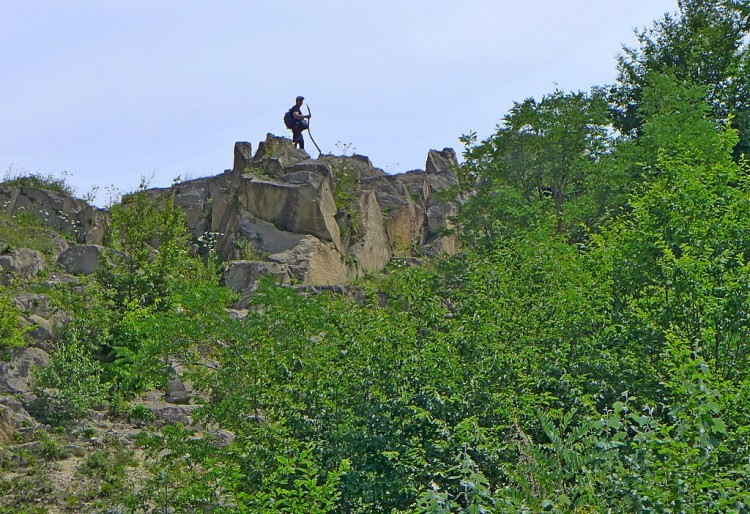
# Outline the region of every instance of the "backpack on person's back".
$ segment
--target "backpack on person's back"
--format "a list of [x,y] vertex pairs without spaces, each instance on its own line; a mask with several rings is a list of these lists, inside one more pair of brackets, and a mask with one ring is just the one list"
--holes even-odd
[[285,114],[283,120],[284,118],[284,123],[287,128],[290,129],[294,129],[296,124],[296,121],[293,115],[292,109],[289,109]]

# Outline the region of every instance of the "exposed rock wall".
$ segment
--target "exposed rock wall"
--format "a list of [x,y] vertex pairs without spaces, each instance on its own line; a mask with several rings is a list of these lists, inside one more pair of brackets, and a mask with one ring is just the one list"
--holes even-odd
[[33,214],[44,224],[60,233],[71,235],[78,243],[95,244],[102,244],[106,232],[109,225],[109,218],[106,211],[90,205],[84,201],[72,197],[62,192],[52,191],[30,187],[8,187],[0,187],[0,209],[11,215],[26,212]]
[[[441,198],[440,192],[457,185],[455,152],[450,149],[428,151],[425,169],[390,175],[373,165],[367,157],[324,155],[314,160],[305,152],[294,147],[289,139],[268,134],[253,156],[250,143],[235,143],[232,169],[216,176],[183,182],[168,188],[148,190],[152,197],[174,192],[176,205],[185,211],[189,228],[196,238],[212,233],[220,257],[229,262],[238,261],[273,263],[274,274],[303,284],[320,285],[344,284],[360,276],[383,269],[392,258],[458,252],[455,237],[446,234],[458,206]],[[67,242],[59,248],[59,264],[71,274],[90,274],[97,268],[110,222],[108,213],[62,193],[26,187],[0,187],[0,209],[12,214],[29,211],[54,230],[68,234],[81,246],[70,248]],[[0,280],[23,274],[35,262],[43,263],[43,258],[34,259],[20,251],[0,257]],[[254,288],[254,278],[245,288]],[[237,279],[228,277],[228,281],[236,285]]]
[[[444,235],[458,206],[440,199],[439,192],[458,184],[454,170],[457,163],[453,149],[429,150],[425,168],[391,176],[374,166],[367,157],[325,155],[315,160],[302,150],[294,148],[290,140],[269,134],[252,158],[251,145],[245,142],[236,143],[234,151],[234,168],[218,176],[180,183],[169,189],[152,190],[152,195],[174,190],[176,203],[186,211],[190,229],[196,238],[212,231],[218,238],[217,251],[226,261],[262,261],[275,263],[275,274],[283,277],[287,274],[303,284],[318,285],[344,284],[363,274],[382,270],[393,256],[406,257],[420,254],[454,253],[459,250],[454,237]],[[237,280],[228,276],[227,280],[237,286]]]

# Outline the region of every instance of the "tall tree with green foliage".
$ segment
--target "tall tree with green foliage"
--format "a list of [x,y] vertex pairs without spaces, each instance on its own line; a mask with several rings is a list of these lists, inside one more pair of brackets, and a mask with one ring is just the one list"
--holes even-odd
[[570,233],[575,230],[578,223],[590,221],[573,207],[577,201],[587,196],[601,179],[599,161],[611,148],[606,103],[600,93],[596,91],[589,95],[582,92],[566,93],[558,90],[538,101],[532,98],[516,103],[493,135],[478,144],[474,135],[463,137],[466,144],[464,173],[475,176],[479,183],[476,194],[462,208],[461,222],[463,234],[475,242],[484,241],[490,247],[496,238],[509,230],[531,226],[541,213],[554,217],[557,233]]
[[625,134],[635,135],[640,132],[643,120],[639,112],[649,73],[672,73],[678,80],[691,82],[706,89],[705,99],[709,104],[715,123],[727,124],[730,119],[739,132],[740,140],[735,150],[735,157],[750,152],[750,47],[748,39],[750,32],[750,3],[746,0],[679,0],[679,13],[666,15],[648,28],[637,33],[639,47],[625,47],[618,59],[618,80],[612,91],[611,98],[615,106],[615,125]]
[[750,301],[747,294],[750,251],[750,201],[748,197],[747,169],[732,160],[732,151],[738,140],[736,130],[717,129],[708,117],[709,108],[698,96],[694,87],[663,76],[653,78],[653,84],[644,93],[644,100],[649,106],[649,116],[642,129],[644,145],[658,148],[658,161],[650,171],[651,180],[645,182],[631,201],[632,213],[616,223],[607,231],[617,286],[614,296],[618,312],[625,314],[627,321],[624,325],[644,353],[658,356],[665,341],[667,331],[676,330],[695,345],[694,349],[721,374],[728,378],[743,372],[750,350],[746,343],[750,326],[744,313]]

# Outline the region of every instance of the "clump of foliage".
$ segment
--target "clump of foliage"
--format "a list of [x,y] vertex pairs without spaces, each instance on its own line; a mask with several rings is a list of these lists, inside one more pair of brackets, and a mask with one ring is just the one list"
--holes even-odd
[[190,261],[188,246],[189,236],[184,222],[185,216],[183,211],[175,207],[173,194],[152,198],[143,190],[123,198],[122,203],[111,208],[112,223],[110,245],[116,252],[107,264],[101,268],[98,278],[113,301],[120,306],[135,305],[150,306],[168,298],[172,280],[176,274],[186,272],[178,269],[180,265]]
[[120,447],[98,450],[88,454],[79,467],[79,474],[94,479],[99,484],[95,496],[110,497],[118,495],[126,487],[126,476],[127,468],[135,466],[137,462],[134,458],[134,452]]
[[14,304],[6,289],[0,290],[0,351],[7,350],[11,348],[24,346],[26,342],[23,336],[34,327],[23,324],[23,318],[20,311]]
[[1,211],[3,206],[0,206],[0,254],[6,253],[15,248],[23,247],[39,251],[48,256],[52,254],[55,248],[54,239],[56,235],[53,230],[43,225],[39,217],[33,213],[25,211],[20,211],[13,215]]
[[103,402],[107,387],[101,380],[102,368],[82,343],[73,339],[57,348],[52,354],[49,364],[43,368],[36,370],[34,392],[37,398],[31,406],[36,415],[53,424],[64,424],[83,417],[92,405]]

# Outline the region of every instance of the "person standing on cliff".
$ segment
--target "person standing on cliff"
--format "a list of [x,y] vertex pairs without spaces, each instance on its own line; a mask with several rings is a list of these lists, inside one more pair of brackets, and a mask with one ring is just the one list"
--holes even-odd
[[312,115],[303,115],[301,111],[301,107],[304,101],[304,96],[297,96],[295,105],[291,109],[292,115],[295,121],[294,126],[292,129],[293,136],[292,140],[299,148],[304,150],[304,140],[302,132],[308,128],[308,123],[307,121]]

